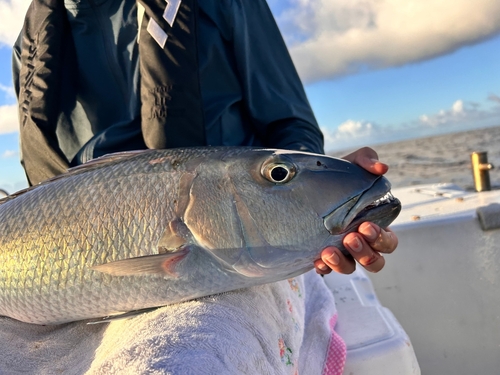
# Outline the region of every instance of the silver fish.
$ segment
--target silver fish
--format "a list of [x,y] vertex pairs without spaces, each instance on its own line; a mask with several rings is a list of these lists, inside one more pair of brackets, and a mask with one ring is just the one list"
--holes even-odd
[[364,221],[369,220],[386,227],[400,212],[400,202],[390,194],[390,183],[383,177],[375,176],[348,162],[323,155],[270,149],[208,147],[119,153],[97,159],[34,187],[0,200],[0,314],[28,323],[52,324],[91,319],[175,303],[213,294],[290,278],[310,270],[324,247],[330,245],[341,247],[342,238]]

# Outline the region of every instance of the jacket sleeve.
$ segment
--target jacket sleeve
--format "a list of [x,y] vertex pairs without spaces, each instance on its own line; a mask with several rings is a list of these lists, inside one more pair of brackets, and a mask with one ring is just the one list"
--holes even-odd
[[62,67],[66,61],[62,59],[68,47],[66,47],[67,32],[62,32],[64,26],[68,29],[64,6],[60,3],[45,3],[40,1],[31,3],[26,16],[24,25],[18,44],[14,47],[13,70],[15,89],[18,97],[20,128],[21,162],[25,170],[29,184],[34,185],[46,179],[65,172],[69,165],[67,160],[60,148],[56,136],[57,121],[59,114],[61,73]]
[[256,131],[259,137],[267,147],[273,147],[323,153],[323,137],[306,96],[302,83],[297,73],[278,27],[270,10],[265,0],[234,0],[232,9],[233,29],[233,39],[237,66],[243,89],[244,101]]
[[12,56],[12,67],[13,83],[15,91],[16,97],[18,98],[19,97],[19,93],[20,87],[19,78],[21,62],[21,34],[20,34],[17,39],[13,47]]

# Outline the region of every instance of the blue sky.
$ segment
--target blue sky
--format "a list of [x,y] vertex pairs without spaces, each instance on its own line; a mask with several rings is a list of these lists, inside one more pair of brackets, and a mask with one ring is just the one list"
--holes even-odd
[[[375,148],[381,143],[475,128],[500,125],[500,1],[481,0],[344,0],[268,0],[292,55],[319,123],[325,135],[326,151],[349,149],[370,144]],[[0,187],[12,192],[25,186],[26,182],[19,161],[18,136],[10,67],[11,46],[21,26],[23,15],[30,0],[0,0]]]

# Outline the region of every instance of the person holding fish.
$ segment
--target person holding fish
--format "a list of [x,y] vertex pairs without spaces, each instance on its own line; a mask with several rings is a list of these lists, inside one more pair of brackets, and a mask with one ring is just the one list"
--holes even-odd
[[[23,30],[14,48],[14,78],[20,113],[22,163],[31,186],[109,153],[182,147],[229,146],[265,147],[323,154],[323,137],[281,35],[265,0],[80,0],[50,1],[34,0],[27,14]],[[317,273],[353,273],[357,263],[370,272],[379,272],[385,265],[383,254],[393,253],[399,241],[392,231],[367,221],[355,231],[346,235],[343,244],[350,256],[333,246],[326,247],[314,264]],[[343,158],[376,175],[384,175],[388,168],[371,148],[361,148]],[[289,297],[283,290],[282,282],[265,285],[267,292],[281,295],[278,304],[284,303],[289,312],[297,311],[298,297]],[[294,352],[283,338],[279,348],[285,368],[303,368],[302,355],[291,356]],[[298,284],[290,283],[291,291],[308,290],[308,282],[298,276]],[[308,332],[307,322],[302,322],[301,333]]]

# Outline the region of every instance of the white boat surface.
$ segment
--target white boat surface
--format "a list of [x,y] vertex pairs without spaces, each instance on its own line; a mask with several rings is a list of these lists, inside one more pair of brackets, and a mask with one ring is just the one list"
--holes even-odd
[[457,375],[484,374],[500,374],[500,190],[477,192],[466,191],[452,184],[432,184],[393,189],[393,194],[401,200],[403,208],[399,216],[391,226],[399,238],[398,250],[386,257],[386,264],[382,272],[369,275],[381,304],[391,310],[410,338],[422,373],[428,375],[452,374]]

